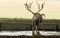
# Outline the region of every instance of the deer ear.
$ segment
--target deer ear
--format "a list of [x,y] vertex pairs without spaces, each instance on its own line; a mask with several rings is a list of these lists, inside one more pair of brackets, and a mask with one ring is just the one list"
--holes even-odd
[[43,14],[41,15],[45,17],[45,14]]

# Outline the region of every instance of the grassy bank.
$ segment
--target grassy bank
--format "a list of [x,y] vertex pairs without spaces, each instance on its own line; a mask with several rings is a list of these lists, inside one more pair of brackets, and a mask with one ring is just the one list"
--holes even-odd
[[[33,19],[27,19],[19,18],[21,19],[13,18],[0,18],[0,23],[7,22],[18,23],[31,23],[31,20]],[[49,19],[44,19],[42,23],[60,23],[60,20],[53,19],[47,20]]]

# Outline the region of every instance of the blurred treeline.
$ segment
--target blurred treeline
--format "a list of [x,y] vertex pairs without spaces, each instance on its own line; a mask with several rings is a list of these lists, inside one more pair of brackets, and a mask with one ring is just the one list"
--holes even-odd
[[[33,22],[31,20],[33,19],[29,19],[19,18],[20,19],[16,18],[0,18],[0,23],[5,23],[3,22],[11,23],[9,22],[13,23],[17,23],[26,24],[31,24]],[[60,23],[60,20],[52,19],[44,19],[42,23]]]

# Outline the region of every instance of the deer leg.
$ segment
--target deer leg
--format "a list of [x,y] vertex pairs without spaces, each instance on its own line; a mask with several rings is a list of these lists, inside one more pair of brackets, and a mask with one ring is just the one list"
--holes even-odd
[[32,34],[34,37],[34,26],[32,24]]
[[33,30],[32,33],[33,37],[35,34],[34,30],[35,32],[35,26],[33,22],[32,29]]
[[37,30],[37,34],[40,35],[39,29],[39,25],[38,23]]
[[36,25],[36,32],[37,34],[37,30],[38,30]]
[[37,29],[39,32],[39,26],[38,24]]

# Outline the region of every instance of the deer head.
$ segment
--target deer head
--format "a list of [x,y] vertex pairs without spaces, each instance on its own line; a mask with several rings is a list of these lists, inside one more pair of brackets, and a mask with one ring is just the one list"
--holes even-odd
[[[33,3],[34,2],[27,4],[27,1],[26,4],[23,5],[25,5],[27,10],[31,12],[33,15],[34,13],[31,9],[31,6]],[[36,0],[36,2],[38,6],[38,11],[35,13],[38,13],[45,7],[43,7],[45,3],[45,2],[41,5],[41,9],[40,10],[40,6],[38,2]]]

